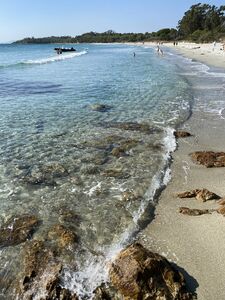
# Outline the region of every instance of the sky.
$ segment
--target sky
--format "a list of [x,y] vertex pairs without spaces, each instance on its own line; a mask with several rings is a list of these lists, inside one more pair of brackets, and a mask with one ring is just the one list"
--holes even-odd
[[[36,37],[69,35],[73,36],[91,31],[102,32],[109,30],[113,30],[117,32],[149,32],[156,31],[162,28],[170,28],[175,27],[186,11],[194,4],[202,1],[184,0],[84,0],[0,0],[0,43],[9,42],[32,36]],[[206,0],[201,3],[206,3],[217,6],[224,5],[224,0],[220,0],[208,1]]]

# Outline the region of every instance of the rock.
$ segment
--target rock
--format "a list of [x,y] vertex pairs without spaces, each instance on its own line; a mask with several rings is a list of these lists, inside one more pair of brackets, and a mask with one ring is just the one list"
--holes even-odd
[[218,204],[223,206],[224,204],[225,206],[225,198],[220,199],[217,203],[218,203]]
[[137,146],[140,142],[141,141],[130,139],[126,139],[128,140],[124,140],[120,142],[119,141],[119,146],[115,147],[111,152],[112,155],[118,158],[123,156],[127,156],[128,155],[127,152],[128,151],[133,148]]
[[101,286],[97,287],[93,293],[94,293],[92,300],[115,300],[118,298],[115,298],[116,291],[113,288],[113,287],[108,284],[103,283]]
[[127,155],[123,148],[119,147],[115,147],[111,152],[112,155],[118,158],[122,157]]
[[0,229],[0,247],[14,246],[26,241],[26,240],[31,238],[34,232],[37,227],[39,222],[37,218],[33,215],[26,215],[22,216],[14,216],[12,217],[5,223],[3,225]]
[[214,193],[207,190],[208,189],[205,189],[201,190],[197,193],[196,198],[196,199],[201,201],[204,202],[208,201],[209,200],[220,199],[221,197]]
[[70,229],[60,224],[57,224],[53,226],[48,233],[48,238],[57,242],[59,248],[65,248],[69,246],[74,245],[77,241],[78,239],[75,233]]
[[75,223],[75,225],[79,225],[80,221],[80,216],[74,212],[74,211],[63,208],[62,207],[59,211],[59,221],[63,223],[69,223],[74,225]]
[[207,202],[205,201],[216,199],[221,199],[219,198],[221,197],[214,193],[209,191],[210,190],[205,189],[199,190],[201,189],[195,189],[195,190],[183,192],[178,194],[177,196],[180,198],[191,198],[196,197],[196,199],[201,201],[203,202]]
[[88,175],[92,175],[99,174],[99,168],[93,164],[89,164],[87,165],[83,165],[80,170],[80,173],[83,174]]
[[184,138],[192,136],[189,132],[183,131],[177,130],[179,131],[175,131],[174,134],[174,136],[177,138]]
[[44,243],[41,241],[34,241],[27,243],[27,244],[24,250],[24,255],[22,269],[22,273],[19,274],[21,278],[18,279],[18,285],[17,292],[20,300],[35,299],[40,299],[41,294],[41,300],[78,300],[75,294],[73,294],[68,290],[61,287],[60,282],[60,274],[62,270],[62,265],[56,259],[54,253],[50,249],[45,247]]
[[51,163],[53,164],[48,164],[39,166],[35,166],[30,170],[27,173],[27,174],[22,177],[22,181],[25,183],[33,185],[45,184],[51,186],[57,185],[55,179],[61,177],[67,176],[68,172],[61,164],[57,163]]
[[180,207],[179,210],[179,212],[185,215],[194,216],[199,216],[205,214],[211,214],[211,211],[207,209],[202,210],[198,209],[192,209],[185,207]]
[[224,217],[225,215],[225,205],[223,206],[222,206],[218,209],[217,210],[218,213],[223,215]]
[[205,151],[198,151],[196,152],[190,154],[190,155],[192,159],[195,163],[203,165],[207,167],[207,168],[214,167],[225,167],[225,152],[221,152]]
[[136,243],[128,247],[119,254],[116,259],[111,265],[109,272],[111,282],[116,289],[121,293],[122,297],[121,299],[132,300],[146,299],[169,300],[188,300],[193,299],[192,295],[186,291],[185,281],[183,275],[178,271],[163,257],[158,254],[148,251],[141,245]]
[[200,190],[195,189],[197,190],[182,192],[183,193],[179,193],[176,195],[180,198],[191,198],[196,197],[197,194]]
[[93,104],[90,106],[91,110],[101,112],[105,112],[109,111],[112,107],[108,105],[96,103],[97,104]]
[[107,128],[115,128],[123,130],[136,131],[142,132],[148,134],[158,133],[162,131],[158,128],[154,127],[150,127],[150,125],[145,123],[127,122],[108,122],[110,123],[106,123],[100,124],[103,126]]
[[126,173],[123,173],[122,170],[116,169],[108,169],[106,170],[101,174],[106,177],[111,177],[119,179],[126,179],[130,177],[130,175]]
[[122,193],[122,201],[132,201],[139,200],[141,197],[134,192],[130,191],[126,191]]

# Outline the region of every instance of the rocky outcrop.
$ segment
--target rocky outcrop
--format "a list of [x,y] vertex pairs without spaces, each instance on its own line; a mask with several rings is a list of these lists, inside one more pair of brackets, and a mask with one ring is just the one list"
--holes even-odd
[[27,184],[34,185],[38,185],[43,184],[51,186],[57,185],[55,179],[58,178],[63,177],[68,175],[68,172],[65,167],[58,163],[51,163],[53,164],[49,164],[37,166],[32,167],[23,177],[22,175],[21,181]]
[[24,254],[22,268],[22,272],[18,276],[18,281],[17,294],[19,295],[19,299],[24,300],[30,299],[53,300],[79,300],[76,296],[68,290],[61,287],[60,282],[60,274],[62,270],[62,266],[60,262],[58,262],[53,251],[45,246],[43,242],[35,240],[37,241],[28,242],[24,250]]
[[183,131],[177,130],[179,131],[175,131],[174,134],[175,138],[184,138],[192,136],[189,132]]
[[224,216],[225,216],[225,205],[222,206],[217,209],[217,211],[218,213]]
[[0,229],[0,247],[14,246],[26,241],[26,240],[31,238],[33,233],[37,227],[39,222],[36,216],[32,215],[26,215],[22,216],[15,216],[11,217],[8,221],[4,223]]
[[166,300],[186,300],[193,299],[191,294],[187,292],[183,275],[179,271],[175,270],[169,262],[163,257],[158,254],[148,251],[141,245],[136,243],[127,248],[120,253],[112,264],[109,271],[110,279],[113,285],[123,297],[120,299],[133,300],[145,299]]
[[205,202],[209,200],[213,200],[220,199],[221,197],[214,193],[209,191],[210,190],[204,189],[195,189],[195,190],[183,192],[178,194],[177,196],[180,198],[191,198],[195,197],[196,199],[200,201]]
[[205,214],[211,214],[212,211],[207,209],[202,209],[204,210],[198,209],[192,209],[185,207],[180,207],[179,210],[179,212],[185,215],[194,216],[199,216]]
[[161,132],[161,129],[156,127],[151,127],[149,124],[145,123],[127,122],[109,122],[107,123],[102,123],[101,125],[107,128],[115,128],[123,130],[134,131],[136,131],[148,134],[158,133]]
[[225,205],[225,198],[223,198],[218,201],[216,202],[220,205]]
[[106,112],[108,111],[113,107],[105,104],[96,103],[94,104],[93,104],[90,106],[91,110],[99,112]]
[[122,193],[122,201],[126,201],[124,202],[131,201],[139,200],[141,199],[140,195],[139,195],[136,193],[132,191],[128,191],[128,190]]
[[193,161],[198,164],[206,166],[207,168],[214,167],[225,167],[225,152],[221,152],[205,151],[199,151],[195,152],[190,154],[190,155]]
[[77,241],[78,239],[75,233],[70,229],[64,226],[59,224],[55,224],[49,231],[48,233],[48,237],[51,241],[52,240],[57,243],[59,249],[60,248],[65,248],[69,246],[74,245]]

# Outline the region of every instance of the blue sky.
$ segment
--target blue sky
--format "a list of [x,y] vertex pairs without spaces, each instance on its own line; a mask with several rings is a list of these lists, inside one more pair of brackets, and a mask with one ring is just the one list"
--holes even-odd
[[[0,42],[6,42],[30,36],[40,37],[54,35],[75,35],[90,31],[102,32],[111,29],[117,32],[147,32],[156,31],[162,28],[169,27],[175,27],[185,12],[190,6],[199,2],[191,0],[91,0],[0,0]],[[204,3],[213,4],[217,6],[224,5],[224,0],[204,1]]]

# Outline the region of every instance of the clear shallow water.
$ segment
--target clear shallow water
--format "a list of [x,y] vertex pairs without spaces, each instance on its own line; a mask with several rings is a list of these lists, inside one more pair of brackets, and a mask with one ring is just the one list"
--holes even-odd
[[[169,52],[163,57],[157,56],[154,49],[121,45],[75,45],[79,52],[57,56],[53,52],[54,45],[0,45],[0,52],[0,198],[1,224],[11,215],[34,214],[43,222],[33,237],[42,240],[53,224],[63,224],[61,213],[69,210],[78,216],[79,222],[71,221],[69,225],[74,227],[79,238],[78,246],[67,253],[67,257],[62,258],[65,268],[64,275],[62,279],[63,285],[75,291],[82,297],[90,298],[95,287],[107,278],[106,262],[131,239],[146,217],[146,210],[153,201],[155,193],[169,179],[168,164],[171,152],[175,147],[172,130],[189,117],[194,96],[198,100],[202,95],[199,91],[200,87],[205,87],[209,81],[218,87],[223,79],[222,75],[210,73],[200,65]],[[15,277],[15,269],[19,264],[22,245],[1,249],[1,272],[4,277]],[[137,130],[123,130],[120,125],[125,122],[145,124],[156,130],[149,132]],[[112,155],[112,148],[132,142],[132,147],[128,147],[125,156],[119,158]],[[93,111],[90,106],[96,103],[107,104],[112,108],[106,112]],[[48,176],[38,184],[31,182],[34,177],[39,178],[44,169]],[[134,193],[137,198],[124,201],[122,193],[128,191]],[[221,108],[212,101],[204,106],[216,110]],[[49,177],[49,168],[58,167],[57,171]],[[209,94],[215,98],[216,88],[211,89]],[[108,171],[114,171],[118,176],[110,177]],[[198,101],[201,110],[204,105],[204,101]],[[76,262],[76,271],[71,267]],[[136,58],[132,57],[135,50]]]

